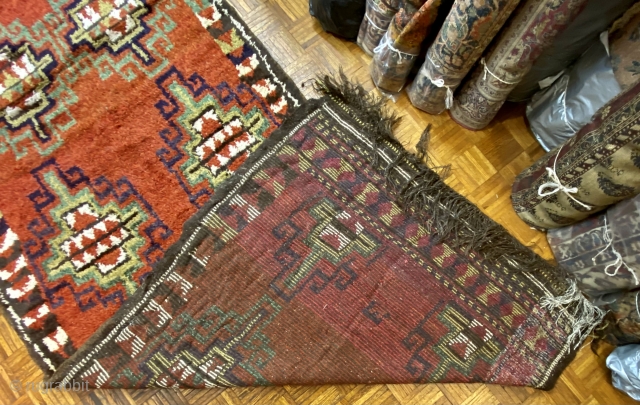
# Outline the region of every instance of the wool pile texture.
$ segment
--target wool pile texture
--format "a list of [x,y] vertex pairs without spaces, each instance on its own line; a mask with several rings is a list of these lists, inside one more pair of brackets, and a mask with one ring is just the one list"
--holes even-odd
[[[465,199],[446,186],[439,176],[402,148],[389,136],[392,119],[381,117],[362,89],[325,80],[318,87],[331,95],[310,101],[295,111],[225,183],[216,188],[213,198],[187,225],[179,243],[173,246],[143,286],[91,340],[51,377],[54,382],[83,381],[96,388],[189,387],[195,388],[299,384],[477,382],[550,388],[575,352],[570,311],[546,310],[540,302],[563,293],[566,287],[553,268],[512,238]],[[477,220],[452,214],[451,209],[476,214]],[[523,268],[527,262],[536,271],[516,271],[511,267]],[[475,234],[470,224],[486,224]],[[503,246],[498,254],[488,246]],[[446,224],[457,231],[445,234]],[[421,208],[415,202],[426,195]]]
[[179,239],[184,223],[208,201],[215,188],[240,166],[281,123],[291,109],[302,102],[301,94],[238,17],[222,0],[211,5],[195,0],[36,0],[27,5],[9,0],[0,7],[0,299],[12,324],[46,374],[53,373],[132,296],[170,246]]

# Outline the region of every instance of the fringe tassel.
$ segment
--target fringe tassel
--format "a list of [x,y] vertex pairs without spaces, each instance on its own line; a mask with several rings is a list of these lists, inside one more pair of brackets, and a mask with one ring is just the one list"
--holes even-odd
[[541,307],[551,310],[564,310],[568,311],[571,320],[572,331],[568,338],[569,345],[575,342],[574,349],[577,349],[587,336],[589,336],[594,329],[603,322],[607,312],[600,308],[594,305],[583,296],[574,280],[570,280],[568,289],[563,295],[555,297],[546,297],[542,299]]
[[[386,101],[366,92],[362,86],[350,82],[341,70],[338,78],[327,76],[317,78],[315,85],[316,91],[344,103],[355,112],[359,121],[364,122],[368,127],[366,134],[374,145],[372,164],[381,169],[388,180],[388,184],[394,188],[404,209],[421,219],[439,243],[444,240],[468,253],[473,250],[491,262],[498,262],[515,271],[536,272],[556,275],[550,281],[558,297],[545,298],[541,304],[549,310],[566,311],[572,317],[572,331],[568,339],[578,346],[603,320],[605,312],[592,304],[580,293],[575,282],[569,274],[545,261],[530,249],[524,247],[501,226],[482,213],[477,207],[446,185],[443,179],[449,174],[450,167],[435,167],[430,164],[428,153],[431,125],[427,126],[418,143],[416,156],[409,153],[393,138],[393,128],[400,119],[385,108]],[[417,170],[412,179],[399,188],[390,178],[393,168],[405,159]],[[385,147],[385,143],[400,153],[398,158],[389,164],[382,163],[377,149]]]
[[[350,83],[341,70],[339,80],[327,75],[317,80],[315,86],[317,91],[338,99],[356,112],[359,120],[365,122],[369,129],[366,134],[374,145],[373,166],[382,167],[377,149],[383,146],[383,141],[395,146],[400,151],[398,160],[383,168],[387,178],[395,165],[406,159],[418,170],[413,179],[397,190],[399,194],[399,200],[405,208],[425,221],[439,241],[446,239],[457,247],[463,247],[467,253],[472,250],[481,253],[487,260],[500,262],[517,271],[531,271],[552,267],[531,250],[526,249],[501,226],[482,213],[477,207],[446,185],[443,179],[449,174],[449,167],[428,167],[429,161],[427,153],[429,139],[430,125],[423,133],[417,148],[417,156],[410,154],[393,138],[392,131],[399,118],[384,109],[386,101],[366,92],[360,85]],[[427,166],[421,161],[427,159]]]

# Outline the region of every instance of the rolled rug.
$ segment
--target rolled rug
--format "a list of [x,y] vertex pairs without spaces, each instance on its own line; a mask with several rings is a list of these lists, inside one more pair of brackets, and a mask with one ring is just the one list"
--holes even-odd
[[640,287],[640,252],[637,248],[640,244],[640,196],[623,201],[609,208],[605,213],[591,217],[571,226],[549,230],[547,238],[559,266],[574,276],[581,291],[593,298],[609,293],[630,290]]
[[577,222],[618,202],[636,195],[640,192],[640,82],[633,87],[616,97],[596,113],[591,123],[585,126],[573,137],[541,158],[517,176],[512,189],[512,203],[516,212],[526,223],[538,229],[550,229],[569,225]]
[[604,338],[608,342],[615,345],[620,345],[634,343],[640,343],[640,309],[638,305],[640,302],[640,290],[623,293],[611,294],[603,297],[604,303],[604,309],[611,313],[608,326]]
[[471,0],[456,0],[453,5],[439,33],[427,52],[427,56],[414,81],[407,91],[412,104],[416,107],[430,114],[438,114],[451,107],[453,99],[453,92],[467,74],[519,3],[519,0],[499,0],[492,2],[478,2]]
[[360,27],[357,38],[357,43],[362,50],[369,55],[373,57],[373,52],[386,32],[389,25],[398,8],[398,0],[367,0],[366,5],[366,10],[365,15]]
[[640,36],[640,3],[636,3],[619,19],[614,24],[611,29],[609,40],[611,45],[611,56],[613,68],[616,79],[623,90],[630,88],[640,79],[640,48],[639,44]]
[[513,18],[487,54],[475,68],[470,79],[461,87],[451,109],[451,116],[454,121],[468,129],[479,130],[487,126],[495,116],[509,94],[527,74],[542,51],[551,45],[554,39],[572,20],[582,8],[586,0],[527,0],[516,12]]
[[401,0],[400,9],[394,17],[383,39],[374,51],[374,59],[371,65],[371,73],[373,81],[378,88],[389,93],[398,93],[403,88],[424,43],[426,38],[435,30],[439,28],[438,16],[449,11],[451,4],[451,0],[420,0],[414,3],[406,0]]

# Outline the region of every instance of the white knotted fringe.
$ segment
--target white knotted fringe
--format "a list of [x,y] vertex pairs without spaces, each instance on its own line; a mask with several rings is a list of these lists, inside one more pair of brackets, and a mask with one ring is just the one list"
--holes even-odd
[[593,330],[597,326],[602,322],[607,312],[596,306],[584,297],[578,288],[576,281],[570,280],[568,289],[563,295],[556,297],[544,297],[541,301],[541,306],[549,310],[559,310],[565,312],[571,323],[571,332],[567,338],[568,344],[574,344],[574,349],[577,349],[580,345]]
[[484,71],[483,80],[487,81],[487,73],[489,74],[497,80],[505,84],[512,85],[518,84],[520,82],[518,81],[514,82],[510,82],[502,79],[489,70],[489,69],[486,64],[485,58],[483,57],[480,61],[484,68]]
[[383,37],[380,42],[373,51],[375,55],[376,54],[383,52],[387,47],[391,52],[395,52],[399,57],[414,58],[418,56],[418,54],[409,53],[400,51],[392,45],[392,41],[389,34],[389,30]]
[[[538,192],[538,196],[543,197],[548,196],[556,193],[560,191],[564,192],[567,196],[588,210],[592,209],[592,207],[578,200],[572,195],[578,192],[578,188],[576,187],[569,188],[563,185],[557,175],[556,170],[556,165],[558,157],[564,145],[559,149],[559,150],[555,157],[554,161],[553,168],[547,167],[546,169],[547,173],[551,180],[551,181],[543,184],[539,187]],[[547,188],[551,189],[548,191],[543,191]]]
[[[623,261],[622,256],[615,248],[613,244],[613,236],[607,224],[606,214],[605,216],[604,221],[604,232],[603,236],[604,240],[609,243],[601,251],[592,258],[592,262],[596,265],[596,258],[610,248],[616,258],[615,262],[610,264],[605,267],[604,272],[607,276],[616,276],[621,267],[624,265],[631,274],[633,275],[636,285],[639,285],[640,283],[637,276],[635,271],[631,268]],[[614,268],[613,272],[609,272],[609,268]]]
[[[429,69],[425,69],[426,77],[430,80],[432,84],[440,88],[446,87],[445,103],[446,109],[450,109],[453,105],[453,90],[450,88],[454,86],[447,86],[442,78],[437,79],[433,79],[429,73]],[[427,55],[427,58],[434,67],[438,68],[439,66],[435,64],[429,55]]]

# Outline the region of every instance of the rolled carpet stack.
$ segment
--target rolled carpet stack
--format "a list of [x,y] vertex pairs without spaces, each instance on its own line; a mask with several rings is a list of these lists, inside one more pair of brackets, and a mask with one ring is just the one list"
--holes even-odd
[[501,33],[488,53],[475,68],[470,79],[465,82],[455,99],[451,112],[452,119],[462,126],[474,130],[482,129],[490,123],[506,100],[508,95],[527,74],[542,51],[551,45],[557,34],[561,32],[581,10],[586,0],[527,0],[516,12],[513,18]]
[[438,28],[437,17],[441,14],[447,13],[451,5],[451,0],[421,0],[415,1],[401,0],[399,10],[394,17],[384,37],[374,52],[374,58],[371,68],[372,79],[378,88],[389,93],[399,93],[404,86],[426,39],[432,31]]
[[640,287],[640,249],[640,196],[623,201],[611,207],[603,214],[591,217],[574,225],[550,230],[547,234],[547,239],[559,266],[574,276],[581,291],[594,298],[610,293],[624,292]]
[[414,106],[430,114],[438,114],[451,107],[453,100],[453,92],[465,77],[518,4],[519,0],[498,0],[491,2],[479,2],[471,0],[456,0],[447,16],[439,33],[427,52],[427,57],[412,84],[408,89],[409,98]]

